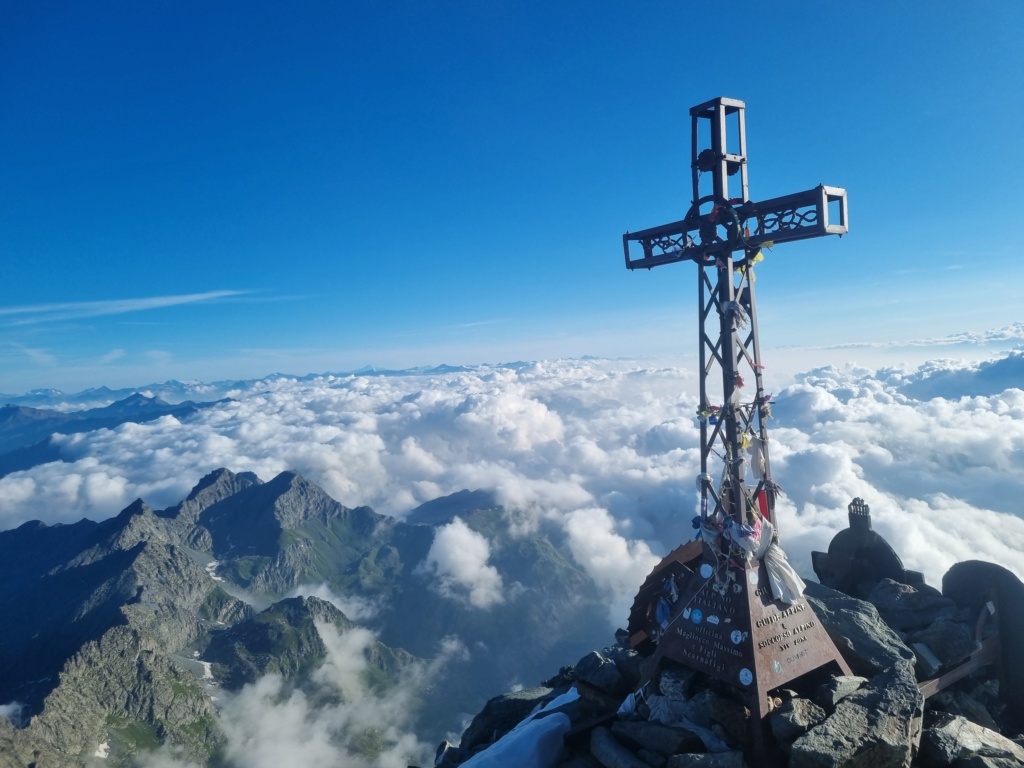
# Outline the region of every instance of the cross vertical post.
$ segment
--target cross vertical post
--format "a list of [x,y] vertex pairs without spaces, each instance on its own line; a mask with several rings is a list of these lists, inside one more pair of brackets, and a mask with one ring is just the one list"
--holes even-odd
[[[749,701],[754,727],[753,749],[758,759],[764,755],[762,719],[771,709],[770,691],[830,663],[847,675],[850,670],[802,595],[802,583],[779,548],[775,513],[776,491],[769,460],[767,421],[770,416],[770,395],[764,393],[753,267],[763,258],[762,250],[786,242],[848,232],[846,191],[825,186],[759,202],[749,200],[744,101],[720,97],[690,109],[692,204],[682,220],[622,236],[626,265],[631,271],[691,260],[697,265],[700,385],[698,415],[701,440],[699,543],[684,544],[668,555],[642,585],[629,616],[630,645],[653,658],[652,669],[666,658],[738,687]],[[721,462],[717,480],[712,474],[716,457]]]

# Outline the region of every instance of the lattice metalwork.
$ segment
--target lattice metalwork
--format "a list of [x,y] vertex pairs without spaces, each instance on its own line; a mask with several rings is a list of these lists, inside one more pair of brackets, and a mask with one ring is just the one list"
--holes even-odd
[[[720,98],[692,108],[691,166],[693,194],[691,208],[682,220],[622,236],[627,268],[634,270],[693,260],[698,272],[700,395],[698,414],[701,435],[700,516],[701,541],[678,547],[658,565],[641,587],[629,616],[630,645],[652,656],[652,670],[665,657],[739,687],[748,697],[755,726],[752,764],[765,764],[761,722],[771,707],[769,692],[829,663],[848,675],[849,669],[804,598],[801,584],[789,587],[778,583],[785,556],[778,547],[774,512],[777,489],[771,473],[767,424],[771,411],[771,395],[764,392],[755,290],[755,268],[765,250],[781,243],[847,232],[846,191],[822,185],[806,191],[759,202],[749,201],[743,101]],[[634,256],[629,248],[638,244],[640,253]],[[731,179],[739,188],[731,194]]]
[[[691,154],[692,205],[683,220],[623,235],[625,265],[632,270],[691,260],[698,266],[701,385],[699,414],[702,438],[701,497],[702,517],[726,510],[737,522],[746,522],[752,513],[760,513],[774,523],[775,485],[771,475],[766,422],[770,414],[770,395],[764,393],[754,285],[754,268],[765,250],[778,244],[833,234],[844,235],[849,229],[846,190],[823,185],[801,192],[757,202],[748,199],[748,188],[744,102],[722,97],[691,108],[692,135]],[[710,464],[717,455],[724,467],[717,481],[709,474]],[[747,488],[746,477],[749,468],[753,489]],[[739,183],[734,195],[729,188],[734,179]],[[638,244],[639,255],[630,250]]]

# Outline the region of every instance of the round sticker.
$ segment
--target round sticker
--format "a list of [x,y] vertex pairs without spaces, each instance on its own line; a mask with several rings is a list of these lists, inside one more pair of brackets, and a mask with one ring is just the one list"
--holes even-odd
[[778,660],[774,660],[772,666],[772,668],[775,674],[781,674],[783,668],[781,664]]
[[699,571],[702,578],[707,579],[711,577],[713,573],[713,569],[711,565],[707,563],[703,563],[700,567]]
[[691,614],[690,619],[695,624],[700,624],[703,618],[702,612],[698,609],[694,609]]
[[742,685],[750,685],[753,679],[751,671],[747,668],[740,669],[739,678]]
[[748,580],[751,585],[758,585],[758,570],[752,570],[748,572]]
[[737,644],[741,643],[743,639],[743,633],[739,630],[733,630],[730,636],[732,643]]

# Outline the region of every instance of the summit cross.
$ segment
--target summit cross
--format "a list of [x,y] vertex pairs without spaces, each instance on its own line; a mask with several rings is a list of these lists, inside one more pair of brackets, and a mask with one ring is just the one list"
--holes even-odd
[[[682,261],[694,261],[698,271],[700,391],[698,413],[701,441],[699,540],[682,545],[665,557],[642,585],[630,612],[629,641],[641,654],[652,655],[651,678],[664,660],[671,660],[737,687],[750,704],[755,764],[764,764],[763,718],[773,709],[773,691],[828,664],[849,675],[849,668],[803,596],[803,584],[779,547],[774,505],[778,489],[771,472],[767,426],[772,398],[764,392],[754,285],[754,267],[763,257],[762,250],[782,243],[848,232],[846,190],[822,185],[806,191],[757,202],[749,200],[743,101],[721,97],[691,108],[692,205],[682,220],[622,236],[627,269],[649,269]],[[717,484],[709,469],[714,456],[721,461]],[[729,190],[738,175],[738,190]],[[752,487],[746,482],[749,462]]]
[[[822,185],[806,191],[758,202],[749,201],[744,101],[721,97],[692,108],[691,168],[693,203],[682,220],[622,236],[627,269],[648,269],[681,261],[693,261],[698,265],[700,370],[701,488],[702,515],[707,515],[709,499],[715,504],[710,513],[725,512],[740,522],[746,508],[757,502],[762,515],[774,524],[775,486],[771,478],[765,422],[770,415],[770,401],[764,393],[752,266],[763,258],[761,251],[782,243],[848,232],[846,190]],[[716,447],[727,466],[726,481],[717,490],[707,470]],[[752,493],[746,489],[743,477],[744,451],[750,455],[757,486]],[[753,382],[753,396],[745,399],[742,392],[748,380]],[[720,372],[721,390],[713,393],[715,368]],[[731,194],[730,181],[739,175],[738,195]],[[630,243],[638,244],[643,254],[633,258]]]

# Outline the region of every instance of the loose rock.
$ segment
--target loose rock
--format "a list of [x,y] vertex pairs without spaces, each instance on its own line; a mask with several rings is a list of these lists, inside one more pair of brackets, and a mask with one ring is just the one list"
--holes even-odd
[[847,768],[906,768],[910,765],[919,744],[924,703],[910,664],[904,661],[896,664],[844,699],[829,718],[793,743],[791,751],[790,768],[820,768],[839,766]]
[[1024,765],[1024,749],[1008,738],[974,723],[961,716],[955,715],[946,715],[922,734],[920,763],[925,768],[939,768],[952,765],[962,759],[977,755],[990,758],[997,758],[1016,761],[1015,765]]
[[809,581],[806,586],[805,596],[835,645],[856,674],[871,678],[897,662],[914,660],[914,653],[883,620],[874,605]]

